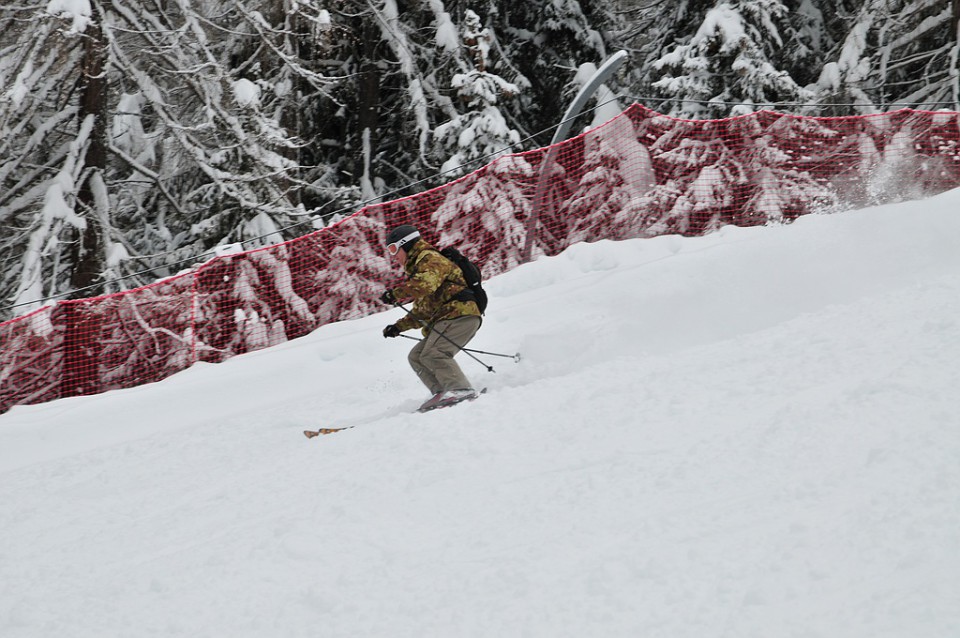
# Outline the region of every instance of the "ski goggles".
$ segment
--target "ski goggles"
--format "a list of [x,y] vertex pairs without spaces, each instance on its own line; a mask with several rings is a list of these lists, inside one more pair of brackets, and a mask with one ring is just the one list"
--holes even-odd
[[401,249],[410,242],[420,237],[419,232],[414,232],[394,242],[387,245],[387,251],[391,256],[395,256],[399,251]]

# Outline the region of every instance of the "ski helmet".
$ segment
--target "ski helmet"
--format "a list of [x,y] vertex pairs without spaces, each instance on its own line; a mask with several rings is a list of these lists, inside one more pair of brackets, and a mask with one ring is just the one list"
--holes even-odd
[[407,247],[412,245],[420,239],[420,233],[416,228],[410,225],[400,225],[393,229],[387,236],[386,240],[388,251],[392,255],[396,254],[400,249],[406,250]]

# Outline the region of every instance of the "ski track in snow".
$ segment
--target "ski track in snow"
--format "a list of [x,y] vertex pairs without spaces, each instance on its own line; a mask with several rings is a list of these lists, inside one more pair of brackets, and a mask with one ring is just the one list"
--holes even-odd
[[[790,226],[723,230],[703,239],[673,237],[582,245],[491,280],[491,311],[472,347],[524,355],[521,363],[481,356],[498,370],[492,375],[462,356],[468,375],[491,390],[479,400],[427,414],[411,414],[425,394],[405,364],[410,343],[379,337],[392,313],[326,326],[305,338],[216,365],[199,365],[160,384],[16,409],[0,417],[0,636],[351,636],[858,637],[951,636],[960,634],[960,433],[960,250],[959,191],[925,201],[800,220]],[[307,441],[303,428],[359,426]]]

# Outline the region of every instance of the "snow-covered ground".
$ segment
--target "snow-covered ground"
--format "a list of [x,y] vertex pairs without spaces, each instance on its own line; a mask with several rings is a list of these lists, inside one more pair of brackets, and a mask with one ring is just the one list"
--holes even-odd
[[[215,365],[199,365],[160,384],[16,409],[0,417],[0,636],[12,637],[512,637],[947,638],[960,632],[960,191],[929,200],[836,215],[806,217],[789,226],[723,230],[710,236],[585,244],[490,280],[491,311],[472,347],[523,356],[522,362],[486,357],[495,374],[462,357],[462,365],[489,393],[476,402],[423,415],[410,413],[426,395],[404,360],[412,341],[380,337],[395,312],[328,326],[306,338]],[[355,425],[356,429],[308,441],[300,432],[307,427]]]

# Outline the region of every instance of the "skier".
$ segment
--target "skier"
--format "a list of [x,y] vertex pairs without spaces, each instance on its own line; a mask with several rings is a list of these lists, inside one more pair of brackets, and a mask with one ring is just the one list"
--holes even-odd
[[467,286],[461,269],[421,237],[419,231],[411,225],[399,225],[387,235],[387,251],[404,270],[409,279],[395,288],[388,288],[379,299],[386,304],[393,304],[412,297],[414,305],[407,315],[383,330],[384,338],[393,338],[410,329],[421,328],[424,337],[409,353],[408,360],[412,368],[433,396],[420,407],[421,412],[446,406],[477,397],[477,393],[454,360],[454,356],[473,338],[481,324],[481,315],[473,294]]

